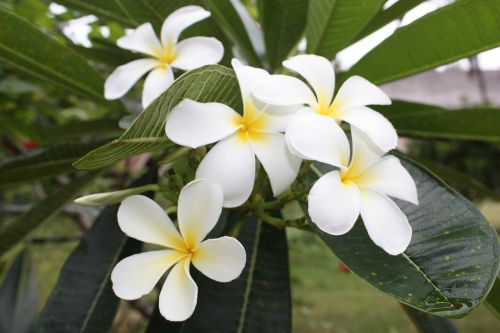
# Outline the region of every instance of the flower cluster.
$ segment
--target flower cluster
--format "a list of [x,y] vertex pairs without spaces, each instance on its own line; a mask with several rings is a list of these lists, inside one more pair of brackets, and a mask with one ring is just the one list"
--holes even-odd
[[[343,235],[351,229],[360,215],[371,239],[389,254],[396,255],[402,253],[410,243],[412,230],[405,215],[390,197],[418,204],[416,184],[395,156],[385,154],[396,147],[398,136],[388,119],[366,106],[391,104],[390,99],[382,90],[359,76],[349,77],[335,93],[335,76],[333,64],[325,58],[314,55],[298,55],[283,62],[283,66],[301,77],[268,74],[265,70],[243,65],[236,58],[231,61],[240,87],[243,109],[239,111],[220,103],[201,103],[187,98],[177,104],[166,117],[165,134],[173,143],[193,148],[214,144],[198,166],[195,180],[184,187],[179,197],[178,210],[179,233],[166,214],[154,201],[139,195],[130,196],[123,201],[118,212],[119,225],[126,234],[142,241],[166,247],[167,249],[143,253],[122,260],[114,269],[112,276],[114,292],[123,299],[136,299],[151,291],[164,273],[170,270],[160,294],[160,310],[165,318],[175,321],[185,320],[194,312],[197,296],[197,287],[190,275],[190,263],[207,276],[222,283],[239,277],[245,264],[245,250],[237,240],[229,236],[202,241],[215,225],[223,207],[230,208],[240,206],[248,200],[254,188],[257,159],[268,175],[273,195],[278,196],[293,184],[305,159],[331,165],[331,171],[321,176],[312,187],[308,195],[308,215],[317,228],[331,235]],[[188,6],[175,11],[165,21],[161,30],[161,41],[157,39],[150,24],[146,23],[118,41],[120,47],[147,54],[155,58],[137,60],[117,68],[106,81],[105,96],[110,99],[122,97],[141,76],[151,70],[144,84],[143,105],[147,106],[174,82],[173,68],[187,70],[220,61],[223,54],[222,44],[213,38],[194,37],[178,41],[179,35],[187,27],[211,15],[199,6]],[[350,139],[341,126],[344,121],[349,125]]]

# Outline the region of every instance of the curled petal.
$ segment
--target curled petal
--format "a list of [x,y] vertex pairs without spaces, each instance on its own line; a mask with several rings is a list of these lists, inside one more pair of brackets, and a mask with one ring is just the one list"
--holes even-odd
[[206,10],[199,6],[185,6],[178,9],[171,13],[165,20],[161,28],[161,41],[164,47],[175,45],[180,35],[185,29],[199,21],[200,21],[210,16],[210,12]]
[[175,59],[171,64],[172,67],[178,68],[184,70],[190,70],[210,64],[216,64],[222,59],[224,52],[224,48],[221,42],[212,37],[193,37],[180,41],[175,48]]
[[167,66],[163,66],[155,69],[149,73],[145,80],[144,85],[142,97],[142,103],[143,109],[150,105],[152,101],[159,97],[162,93],[166,91],[174,81],[174,76],[171,68]]
[[225,236],[220,238],[205,240],[199,246],[193,255],[192,260],[193,265],[206,276],[218,282],[228,282],[237,278],[244,269],[246,261],[246,253],[244,248],[240,242],[234,238]]
[[213,180],[219,183],[223,189],[224,197],[224,207],[237,207],[244,203],[249,197],[252,191],[255,178],[255,157],[251,147],[247,139],[237,134],[229,137],[219,142],[209,151],[200,164],[196,173],[196,178],[200,179],[204,178]]
[[251,102],[251,92],[253,87],[263,81],[269,77],[269,73],[263,69],[247,66],[242,65],[238,59],[234,58],[231,63],[237,77],[242,97],[243,103],[245,104]]
[[328,106],[331,102],[333,97],[335,85],[335,75],[332,63],[325,58],[320,56],[309,54],[297,55],[283,62],[283,66],[291,70],[296,72],[306,79],[306,80],[313,88],[316,94],[317,99],[326,102]]
[[206,236],[213,228],[216,224],[222,211],[223,199],[223,193],[221,187],[215,181],[204,179],[200,179],[191,182],[184,187],[180,194],[178,204],[178,218],[179,228],[186,244],[189,249],[195,248]]
[[308,212],[312,220],[320,229],[329,234],[336,235],[341,235],[346,233],[352,228],[358,217],[360,212],[360,194],[358,188],[350,182],[342,182],[338,171],[333,171],[324,175],[315,183],[310,192],[308,198]]
[[105,81],[104,90],[104,94],[105,98],[111,100],[120,98],[128,92],[131,88],[145,73],[158,66],[158,62],[153,59],[139,59],[117,67]]
[[189,271],[190,267],[190,263],[189,259],[184,259],[176,264],[169,273],[160,293],[159,300],[159,309],[162,316],[171,321],[185,321],[191,316],[195,309],[197,302],[198,288],[191,276]]
[[362,173],[375,163],[379,161],[384,154],[385,153],[369,139],[367,137],[364,133],[357,129],[358,128],[351,127],[352,145],[352,156],[349,168],[349,172],[352,176],[356,176]]
[[235,122],[242,117],[228,106],[220,103],[201,103],[188,99],[184,99],[170,111],[167,117],[165,129],[167,137],[174,142],[180,145],[196,148],[218,141],[232,134],[239,129]]
[[113,289],[116,295],[123,299],[130,300],[137,299],[146,294],[150,293],[161,277],[168,269],[182,259],[187,254],[174,250],[162,250],[158,251],[154,251],[133,255],[122,260],[116,265],[111,274],[111,280],[113,283]]
[[410,243],[412,234],[412,229],[405,215],[393,201],[383,194],[370,190],[362,190],[361,216],[370,237],[374,243],[383,249],[388,253],[392,255],[397,255],[405,251]]
[[124,199],[118,210],[118,222],[121,229],[124,233],[131,237],[144,242],[160,245],[184,251],[185,247],[184,242],[179,233],[175,228],[171,220],[161,207],[152,200],[147,197],[140,195],[134,195]]
[[359,76],[353,76],[348,79],[345,82],[340,88],[335,98],[335,103],[339,105],[339,111],[342,111],[346,109],[370,105],[386,105],[391,104],[390,98],[379,88],[365,79]]
[[121,48],[143,53],[150,55],[155,57],[162,52],[163,48],[160,42],[156,36],[153,28],[151,23],[144,23],[138,27],[129,34],[117,40],[117,45]]

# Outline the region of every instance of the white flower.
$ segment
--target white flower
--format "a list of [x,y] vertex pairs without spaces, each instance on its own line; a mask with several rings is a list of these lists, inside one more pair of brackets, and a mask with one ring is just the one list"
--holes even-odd
[[265,79],[270,75],[264,70],[241,65],[238,60],[233,59],[232,64],[237,76],[241,92],[243,104],[243,117],[227,105],[217,103],[200,103],[190,100],[184,100],[171,110],[166,121],[166,134],[169,139],[178,144],[195,148],[219,141],[208,153],[199,165],[196,174],[196,178],[206,178],[216,180],[223,188],[225,207],[235,207],[240,205],[248,199],[252,191],[255,178],[255,155],[259,160],[269,177],[274,196],[278,195],[293,183],[300,167],[301,159],[291,154],[287,148],[283,133],[289,117],[285,116],[272,116],[264,112],[265,107],[258,106],[249,94],[253,85]]
[[189,70],[210,64],[218,63],[222,58],[224,51],[223,46],[217,39],[208,37],[196,37],[188,38],[178,42],[179,37],[183,30],[197,22],[211,16],[209,12],[198,6],[187,6],[179,9],[170,14],[163,23],[161,30],[161,42],[156,36],[151,23],[144,23],[131,33],[119,39],[117,43],[119,47],[152,56],[152,58],[139,59],[118,67],[107,79],[105,83],[105,99],[116,99],[121,97],[145,74],[151,70],[144,83],[142,98],[142,104],[144,108],[163,93],[174,81],[173,68],[184,70]]
[[[341,235],[347,233],[353,226],[360,214],[371,239],[388,253],[394,255],[402,253],[410,243],[412,230],[405,215],[400,209],[388,196],[404,200],[418,205],[416,185],[410,175],[395,156],[384,156],[382,151],[356,129],[352,129],[352,156],[350,160],[348,142],[341,143],[340,152],[340,160],[342,164],[348,164],[347,168],[329,172],[322,176],[313,186],[308,197],[308,212],[313,222],[324,232],[334,235]],[[310,143],[325,146],[317,149],[326,149],[330,146],[340,144],[331,137],[327,137],[324,142],[319,141]],[[336,124],[332,123],[322,129],[334,131]],[[311,119],[304,119],[306,128],[313,125]],[[306,150],[299,153],[305,153],[310,148],[305,145],[300,148]]]
[[[390,100],[384,92],[366,80],[358,76],[350,77],[340,88],[334,100],[335,76],[333,65],[325,58],[314,55],[298,55],[283,62],[283,66],[299,74],[311,85],[312,90],[302,81],[294,77],[283,75],[273,75],[263,83],[255,86],[252,92],[256,98],[266,103],[283,106],[301,104],[307,106],[307,112],[311,115],[321,115],[321,121],[336,124],[343,120],[363,132],[381,149],[385,151],[395,148],[397,141],[397,134],[391,123],[379,113],[366,107],[366,105],[380,105],[391,104]],[[300,134],[308,136],[317,135],[315,131]],[[289,134],[287,130],[287,139],[293,146],[294,138],[288,138]],[[295,118],[290,124],[297,122]]]
[[159,295],[159,310],[166,319],[173,321],[184,321],[191,316],[196,306],[198,289],[190,274],[191,263],[202,273],[211,279],[221,282],[228,282],[238,277],[244,268],[246,260],[246,253],[240,242],[231,237],[203,240],[216,224],[221,213],[223,196],[220,186],[214,182],[207,180],[196,180],[185,186],[181,192],[178,205],[178,213],[179,233],[172,222],[162,208],[152,200],[144,196],[138,195],[131,196],[123,201],[118,211],[118,223],[123,232],[129,236],[141,241],[166,247],[167,249],[152,251],[134,255],[124,259],[117,264],[112,273],[113,290],[119,298],[130,300],[137,299],[151,291],[165,273],[170,270]]

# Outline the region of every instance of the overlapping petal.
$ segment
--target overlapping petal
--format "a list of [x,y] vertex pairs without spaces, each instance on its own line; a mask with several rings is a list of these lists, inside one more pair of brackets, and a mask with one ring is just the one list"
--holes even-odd
[[351,128],[352,146],[352,154],[350,163],[349,168],[349,172],[351,176],[356,176],[362,173],[379,160],[385,153],[371,141],[367,137],[363,132],[355,128]]
[[134,195],[123,200],[118,210],[117,216],[119,225],[122,231],[129,236],[144,242],[165,246],[171,248],[178,249],[182,251],[185,249],[184,241],[168,216],[160,206],[152,200],[147,197],[140,195]]
[[210,12],[206,10],[199,6],[185,6],[176,10],[169,15],[164,22],[161,28],[161,40],[162,44],[166,47],[169,45],[175,45],[180,35],[185,29],[199,21],[200,21],[210,16]]
[[195,248],[206,236],[213,228],[216,224],[222,211],[223,199],[223,193],[221,188],[216,182],[205,179],[193,181],[186,185],[182,190],[179,197],[178,206],[178,221],[180,231],[186,245],[190,249]]
[[142,96],[142,105],[144,109],[149,105],[164,92],[167,90],[174,81],[174,76],[172,70],[169,66],[160,66],[150,72],[146,78],[144,85]]
[[257,84],[261,83],[269,77],[269,73],[262,69],[249,66],[242,65],[240,61],[234,58],[231,63],[237,77],[243,102],[244,104],[252,102],[251,96],[252,88]]
[[391,104],[390,98],[379,88],[367,80],[359,76],[352,76],[343,83],[338,92],[335,98],[335,101],[341,111],[342,110],[363,106],[372,105],[386,105]]
[[158,66],[158,61],[154,59],[139,59],[117,67],[107,79],[106,79],[104,87],[104,95],[106,99],[117,99],[121,97],[130,90],[133,85],[145,74],[149,71]]
[[346,233],[352,228],[360,213],[361,201],[359,190],[356,185],[350,182],[342,182],[338,171],[333,171],[324,175],[315,183],[310,192],[308,198],[308,212],[313,222],[322,230],[327,233],[334,235],[341,235]]
[[217,63],[222,59],[224,52],[224,48],[221,42],[215,38],[209,37],[190,37],[192,38],[185,39],[178,43],[175,48],[175,59],[171,64],[172,67],[178,68],[184,70],[190,70],[207,65]]
[[216,144],[207,154],[201,162],[196,173],[196,179],[204,178],[216,181],[221,185],[224,195],[224,207],[237,207],[244,203],[249,197],[253,188],[255,177],[255,158],[254,153],[246,137],[236,134],[225,139]]
[[138,27],[130,33],[123,37],[117,40],[117,45],[122,48],[150,55],[155,57],[163,51],[163,47],[157,37],[151,24],[152,23],[144,23]]
[[237,278],[242,272],[246,262],[246,253],[244,248],[240,242],[234,238],[225,236],[220,238],[203,241],[196,250],[192,258],[193,265],[206,276],[216,281],[223,282],[228,282]]
[[167,117],[165,130],[168,138],[177,144],[190,147],[195,148],[218,141],[232,134],[239,129],[235,122],[242,117],[228,106],[220,103],[201,103],[187,99],[186,98],[171,110]]

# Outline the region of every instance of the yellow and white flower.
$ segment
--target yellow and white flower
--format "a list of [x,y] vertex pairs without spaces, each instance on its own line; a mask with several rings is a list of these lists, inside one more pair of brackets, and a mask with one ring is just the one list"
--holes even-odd
[[251,90],[254,85],[265,80],[269,75],[265,70],[243,66],[238,60],[233,59],[232,64],[238,80],[241,92],[243,104],[243,115],[239,114],[228,106],[220,103],[199,103],[188,99],[184,100],[171,110],[166,121],[166,134],[168,138],[177,144],[194,148],[213,143],[219,141],[207,154],[198,167],[195,178],[206,178],[216,180],[223,188],[225,207],[235,207],[244,203],[249,197],[253,188],[255,177],[255,155],[259,160],[269,177],[273,193],[276,197],[294,182],[300,167],[301,159],[293,155],[287,148],[283,132],[290,117],[285,116],[273,116],[264,111],[266,106],[258,105],[251,96]]
[[[267,80],[255,86],[253,90],[253,95],[263,102],[284,107],[300,104],[305,105],[306,109],[302,110],[301,114],[321,116],[318,121],[335,124],[345,121],[355,128],[363,132],[381,149],[385,151],[395,148],[397,141],[397,134],[391,123],[379,113],[366,107],[368,105],[382,105],[391,104],[391,101],[383,91],[362,77],[356,76],[351,77],[342,85],[333,100],[335,85],[335,75],[333,66],[326,58],[314,55],[298,55],[283,62],[283,66],[301,75],[309,84],[312,88],[299,79],[285,75],[273,75]],[[298,126],[301,119],[291,119],[290,126]],[[287,134],[287,139],[291,145],[291,149],[296,150],[293,146],[294,139]],[[318,134],[314,131],[301,133],[301,135],[312,136]],[[293,106],[290,112],[297,110]]]
[[189,70],[210,64],[218,63],[222,59],[224,51],[222,43],[215,38],[207,37],[191,37],[178,42],[179,37],[183,30],[201,20],[210,16],[210,12],[198,6],[185,6],[175,11],[168,16],[161,27],[161,42],[156,36],[151,23],[145,23],[117,41],[119,47],[148,55],[150,58],[136,60],[118,67],[107,79],[105,83],[105,99],[116,99],[124,96],[145,73],[150,72],[144,83],[142,98],[142,104],[144,108],[163,93],[174,81],[173,68],[184,70]]
[[120,261],[113,270],[111,277],[115,294],[122,299],[130,300],[137,299],[151,291],[165,273],[170,270],[160,293],[159,302],[160,313],[167,319],[173,321],[184,321],[192,315],[197,303],[198,288],[190,274],[191,263],[202,273],[211,279],[221,282],[228,282],[235,279],[241,274],[246,262],[246,253],[240,242],[232,237],[225,237],[203,240],[215,226],[221,213],[223,200],[222,190],[218,184],[209,180],[195,180],[184,187],[180,194],[178,205],[178,216],[179,232],[163,209],[151,199],[140,195],[130,196],[121,203],[118,212],[118,223],[124,233],[143,242],[164,246],[166,249],[147,252],[131,256]]
[[[352,154],[350,154],[349,146],[347,142],[340,143],[340,163],[349,167],[324,174],[313,186],[308,197],[308,212],[311,219],[322,231],[334,235],[341,235],[347,233],[353,226],[360,214],[371,239],[388,253],[394,255],[402,253],[410,243],[412,230],[405,215],[396,204],[388,196],[404,200],[418,205],[418,198],[415,182],[397,158],[393,156],[383,156],[383,152],[369,140],[359,130],[352,128]],[[328,146],[339,145],[332,137],[328,137],[324,142],[318,141],[310,144],[325,145],[322,149],[326,150]],[[314,148],[303,144],[299,153],[307,154],[309,148]],[[330,130],[334,131],[336,124],[330,123]],[[324,131],[328,130],[325,125]]]

